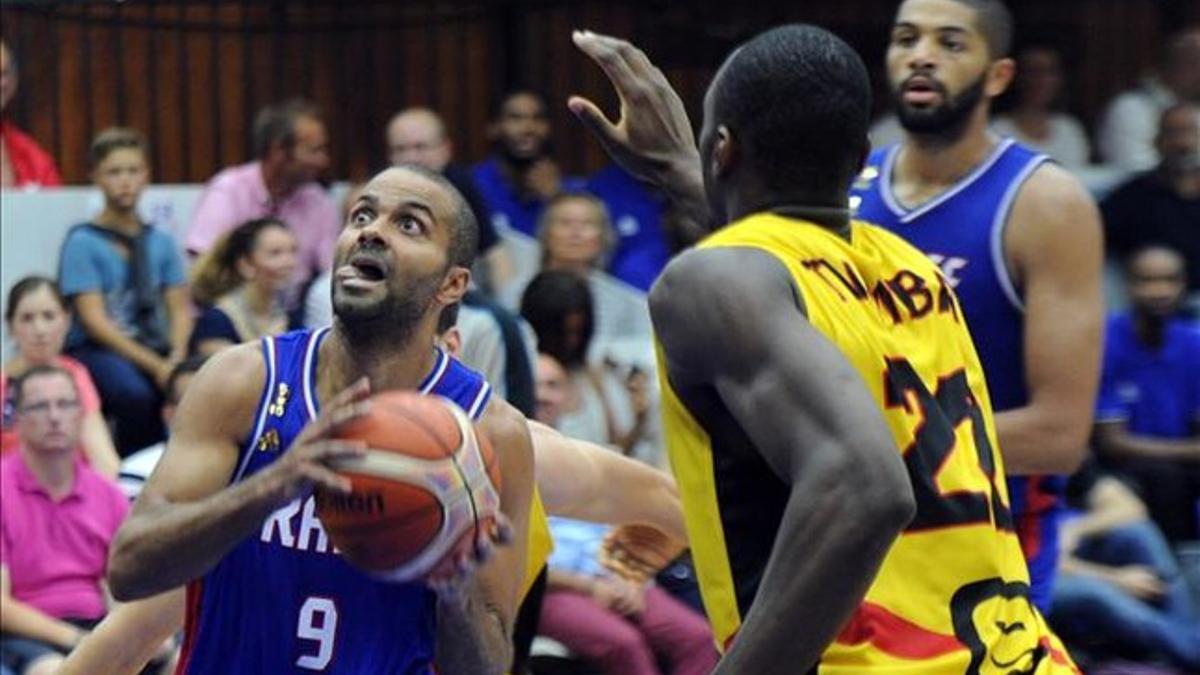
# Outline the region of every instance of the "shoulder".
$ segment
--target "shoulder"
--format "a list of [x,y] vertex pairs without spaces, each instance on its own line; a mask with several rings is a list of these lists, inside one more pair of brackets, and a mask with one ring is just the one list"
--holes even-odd
[[208,392],[221,407],[230,408],[244,405],[248,400],[251,409],[257,407],[258,398],[266,378],[266,366],[260,342],[256,340],[223,349],[209,358],[195,376],[189,389]]
[[129,501],[118,485],[113,481],[101,475],[85,463],[81,462],[77,465],[79,472],[79,478],[88,499],[93,500],[99,506],[108,510],[109,514],[121,519],[128,510]]
[[1012,221],[1033,220],[1030,226],[1040,230],[1047,224],[1059,225],[1078,229],[1098,226],[1095,203],[1091,195],[1079,180],[1064,168],[1054,162],[1043,162],[1029,177],[1019,189],[1013,207]]
[[50,159],[50,155],[39,145],[33,137],[22,130],[14,124],[7,122],[0,126],[5,142],[14,152],[36,156],[40,158]]
[[522,465],[532,465],[532,449],[528,421],[520,411],[500,397],[492,397],[479,423],[480,431],[485,434],[493,447],[503,448],[508,452],[520,452],[521,456],[516,460]]
[[228,167],[221,170],[212,177],[206,186],[206,190],[236,190],[244,186],[254,178],[254,173],[259,170],[259,163],[257,161]]
[[[786,270],[774,254],[762,248],[747,246],[715,246],[692,248],[677,256],[669,263],[651,288],[649,299],[652,314],[672,305],[687,304],[700,311],[713,306],[714,301],[718,302],[735,298],[744,292],[758,290],[776,283],[789,284]],[[694,302],[699,298],[704,298],[705,302]]]

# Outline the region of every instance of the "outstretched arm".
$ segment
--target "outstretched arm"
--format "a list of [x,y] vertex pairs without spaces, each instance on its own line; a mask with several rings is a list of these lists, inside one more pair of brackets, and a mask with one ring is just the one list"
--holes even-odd
[[749,247],[692,250],[673,260],[650,294],[651,315],[665,355],[667,376],[682,397],[693,397],[726,408],[780,481],[789,487],[790,494],[755,601],[719,671],[723,673],[806,673],[860,603],[892,542],[911,518],[915,507],[911,486],[893,438],[863,380],[841,352],[805,319],[803,301],[782,264],[770,254]]
[[58,675],[88,675],[94,673],[105,673],[109,675],[134,675],[142,670],[162,649],[167,640],[183,626],[186,595],[184,589],[175,589],[152,597],[120,605],[107,615],[104,619],[70,654],[58,671]]
[[687,541],[678,491],[673,478],[666,473],[596,444],[568,437],[548,426],[530,420],[529,425],[533,440],[537,481],[544,504],[549,514],[608,524],[641,524],[655,527],[678,541]]

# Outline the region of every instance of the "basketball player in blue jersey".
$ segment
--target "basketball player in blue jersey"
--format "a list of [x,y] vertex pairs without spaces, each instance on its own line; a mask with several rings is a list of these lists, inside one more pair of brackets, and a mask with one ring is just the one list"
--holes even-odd
[[[119,600],[137,600],[188,583],[184,646],[179,672],[190,675],[328,672],[357,674],[502,673],[511,659],[510,635],[525,565],[525,544],[533,477],[530,435],[521,413],[493,397],[485,380],[433,346],[439,315],[466,292],[477,235],[473,216],[460,195],[441,176],[412,166],[385,170],[367,184],[353,206],[335,252],[332,328],[296,332],[228,349],[213,357],[194,379],[179,408],[169,447],[112,547],[109,571],[110,588]],[[415,389],[448,397],[467,411],[498,453],[502,474],[500,527],[480,537],[471,559],[460,559],[454,576],[407,584],[376,582],[350,567],[334,551],[314,514],[313,487],[347,492],[349,481],[330,470],[331,461],[365,452],[360,443],[331,439],[336,428],[368,410],[370,390]]]
[[1094,203],[1079,182],[1041,154],[988,131],[989,102],[1007,88],[1015,71],[1009,55],[1013,19],[999,0],[908,0],[899,6],[887,54],[887,66],[897,112],[906,134],[903,143],[874,152],[852,190],[851,204],[859,217],[899,233],[935,260],[957,291],[984,370],[996,416],[997,436],[1008,474],[1012,507],[1032,578],[1034,603],[1046,611],[1057,557],[1057,506],[1065,478],[1078,466],[1087,443],[1099,369],[1102,311],[1100,273],[1102,261],[1100,224]]

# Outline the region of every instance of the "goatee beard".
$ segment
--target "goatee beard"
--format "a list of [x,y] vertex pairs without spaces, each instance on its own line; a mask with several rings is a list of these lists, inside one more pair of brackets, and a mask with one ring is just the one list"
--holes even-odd
[[893,91],[893,102],[900,124],[909,134],[920,137],[922,141],[943,145],[951,145],[962,138],[979,103],[983,99],[986,75],[981,75],[978,79],[953,98],[947,97],[946,102],[936,108],[926,109],[916,109],[907,106],[899,89]]

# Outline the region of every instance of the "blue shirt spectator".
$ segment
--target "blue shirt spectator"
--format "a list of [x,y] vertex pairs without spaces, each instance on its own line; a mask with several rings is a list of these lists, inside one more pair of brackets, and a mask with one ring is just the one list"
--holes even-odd
[[1170,439],[1187,438],[1193,434],[1193,426],[1200,421],[1200,324],[1180,318],[1169,319],[1164,328],[1165,336],[1161,349],[1154,349],[1141,343],[1136,334],[1133,315],[1123,314],[1111,317],[1108,323],[1102,377],[1096,412],[1096,423],[1125,422],[1128,432]]
[[617,235],[617,242],[608,265],[609,273],[623,281],[644,291],[648,290],[670,258],[671,248],[663,230],[665,203],[661,196],[613,163],[588,179],[586,189],[605,203]]
[[[125,334],[140,340],[138,321],[139,307],[136,285],[131,277],[130,261],[113,245],[111,232],[90,223],[72,229],[64,242],[60,256],[60,285],[62,293],[68,297],[87,292],[98,292],[103,295],[108,316]],[[186,282],[182,259],[173,237],[146,224],[143,233],[147,264],[147,282],[156,293],[170,287],[183,286]],[[77,317],[66,340],[69,349],[86,343],[87,336]],[[154,309],[153,320],[158,326],[163,336],[166,332],[166,316],[164,304],[160,302]]]
[[1176,251],[1158,245],[1141,249],[1130,258],[1127,271],[1131,312],[1109,320],[1095,424],[1095,446],[1100,459],[1139,488],[1152,517],[1172,542],[1200,538],[1197,515],[1200,504],[1200,326],[1179,317],[1178,310],[1187,279],[1183,257]]

